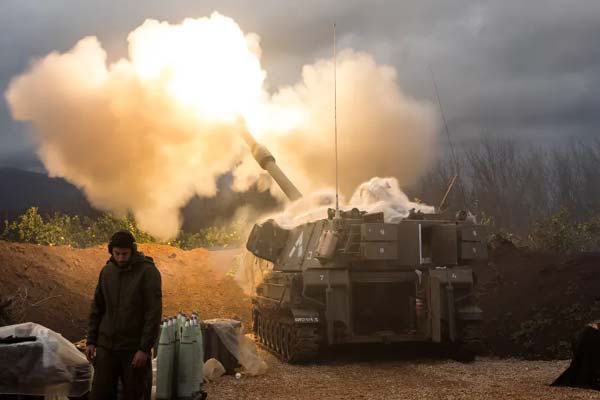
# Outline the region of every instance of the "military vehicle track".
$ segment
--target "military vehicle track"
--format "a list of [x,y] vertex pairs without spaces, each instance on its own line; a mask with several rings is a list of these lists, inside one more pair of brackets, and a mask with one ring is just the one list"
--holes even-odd
[[461,326],[461,336],[460,341],[450,345],[448,349],[449,351],[449,357],[461,362],[470,362],[475,360],[475,357],[483,351],[483,336],[482,325],[480,321],[472,321]]
[[474,355],[482,352],[483,348],[483,332],[482,325],[480,321],[473,321],[473,322],[466,324],[462,327],[462,346],[468,351],[474,354]]
[[462,329],[462,333],[463,337],[462,340],[465,345],[471,345],[476,346],[481,344],[483,340],[483,334],[482,325],[480,321],[476,321],[464,325]]
[[306,324],[296,325],[291,317],[283,318],[271,315],[256,313],[253,328],[254,333],[258,339],[258,342],[285,362],[296,363],[304,363],[312,361],[318,356],[321,338],[318,324]]

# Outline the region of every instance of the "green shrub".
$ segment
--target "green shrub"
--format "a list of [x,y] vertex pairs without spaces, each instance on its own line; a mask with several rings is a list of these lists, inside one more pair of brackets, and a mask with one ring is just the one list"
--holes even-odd
[[175,240],[168,244],[184,249],[189,249],[199,247],[205,247],[209,248],[218,247],[222,248],[241,244],[243,240],[242,235],[243,230],[241,224],[236,222],[226,226],[216,227],[209,227],[204,229],[197,233],[189,233],[181,232]]
[[117,218],[109,214],[104,213],[94,218],[74,216],[57,213],[44,219],[40,214],[37,207],[32,207],[12,222],[5,221],[3,231],[0,238],[4,240],[49,245],[69,245],[80,248],[92,246],[108,242],[111,235],[118,230],[127,229],[133,233],[138,243],[164,243],[184,249],[190,249],[198,247],[225,247],[242,244],[242,226],[238,222],[224,226],[207,228],[195,233],[188,233],[181,231],[175,239],[169,242],[161,242],[146,232],[140,229],[132,215],[128,215],[124,218]]
[[600,248],[600,215],[595,215],[584,221],[580,221],[574,220],[569,212],[565,209],[561,209],[560,211],[534,223],[529,235],[529,240],[533,248],[537,249],[564,253],[568,253],[597,250]]

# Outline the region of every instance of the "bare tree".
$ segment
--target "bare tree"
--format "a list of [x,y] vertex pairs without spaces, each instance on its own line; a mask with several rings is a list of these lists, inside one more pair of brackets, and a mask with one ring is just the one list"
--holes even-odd
[[436,202],[442,196],[448,182],[457,169],[461,177],[461,182],[464,195],[456,190],[450,199],[454,209],[467,208],[479,215],[488,215],[496,226],[524,235],[529,231],[533,222],[557,212],[562,209],[567,209],[573,218],[582,220],[600,212],[600,139],[589,143],[573,142],[564,147],[548,150],[532,146],[519,146],[518,141],[502,138],[484,137],[476,147],[464,151],[457,157],[458,161],[442,159],[424,176],[414,190],[415,195],[430,202]]

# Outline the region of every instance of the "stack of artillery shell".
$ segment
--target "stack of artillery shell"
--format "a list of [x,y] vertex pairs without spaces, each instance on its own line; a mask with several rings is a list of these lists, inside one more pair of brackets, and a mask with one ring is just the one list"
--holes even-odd
[[157,357],[157,370],[156,399],[166,400],[171,399],[185,399],[194,398],[201,390],[203,378],[202,373],[202,368],[204,361],[202,336],[200,322],[195,312],[189,320],[184,313],[180,312],[177,317],[166,319],[162,322]]

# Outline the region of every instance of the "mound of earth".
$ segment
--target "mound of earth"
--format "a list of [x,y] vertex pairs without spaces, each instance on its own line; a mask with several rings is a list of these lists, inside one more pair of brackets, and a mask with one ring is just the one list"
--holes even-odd
[[489,352],[501,356],[517,356],[546,359],[571,357],[571,339],[589,322],[600,318],[600,253],[584,253],[568,256],[536,252],[505,245],[493,252],[488,263],[477,268],[479,280],[479,294],[480,304],[484,312],[484,332]]
[[[570,256],[560,256],[521,249],[505,244],[492,252],[489,262],[475,267],[479,280],[478,286],[480,303],[484,313],[484,330],[488,353],[500,356],[519,356],[529,358],[569,358],[571,339],[587,322],[600,318],[600,253],[586,253]],[[80,340],[85,334],[90,301],[98,278],[98,272],[108,257],[105,246],[77,249],[65,246],[52,247],[0,241],[0,324],[31,321],[45,325],[72,340]],[[139,248],[155,260],[163,278],[163,307],[165,315],[171,315],[182,309],[187,311],[198,310],[204,319],[239,316],[248,330],[250,326],[251,302],[234,281],[226,274],[239,250],[221,251],[209,251],[202,249],[187,251],[163,245],[145,244]],[[8,307],[10,320],[6,321],[6,309],[2,311],[2,300],[11,297],[14,302]]]
[[[7,299],[11,299],[11,304],[4,307],[4,324],[26,321],[36,322],[60,333],[70,340],[78,340],[85,336],[90,303],[100,270],[108,258],[106,246],[78,249],[66,246],[53,247],[0,241],[0,304]],[[231,267],[236,250],[222,251],[208,251],[202,248],[186,251],[166,245],[142,244],[140,250],[153,258],[162,275],[163,289],[163,315],[172,315],[181,309],[187,312],[198,310],[202,319],[240,317],[247,328],[250,321],[250,300],[232,279],[225,274]]]

